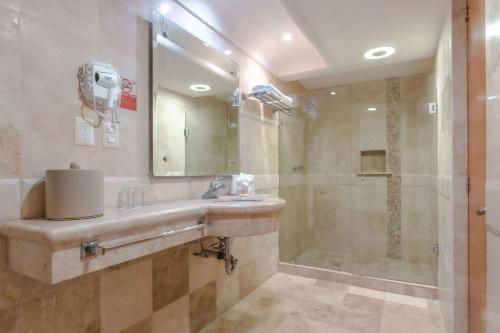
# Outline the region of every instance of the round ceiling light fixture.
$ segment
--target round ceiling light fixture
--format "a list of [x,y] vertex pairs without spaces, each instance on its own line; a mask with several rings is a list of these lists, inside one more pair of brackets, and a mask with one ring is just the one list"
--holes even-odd
[[334,91],[332,91],[328,94],[332,95],[336,95],[336,92]]
[[382,47],[378,47],[367,51],[364,55],[365,58],[371,60],[379,59],[388,57],[394,54],[396,50],[392,47],[386,46]]
[[377,111],[377,108],[375,107],[370,107],[367,109],[369,112],[373,112]]
[[204,84],[192,84],[189,88],[194,91],[201,92],[210,90],[212,88],[208,85]]

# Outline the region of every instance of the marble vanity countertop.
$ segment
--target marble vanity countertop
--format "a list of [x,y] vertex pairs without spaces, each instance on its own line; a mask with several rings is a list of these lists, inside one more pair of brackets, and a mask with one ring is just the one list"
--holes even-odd
[[5,222],[0,225],[0,234],[8,238],[15,238],[34,242],[53,247],[69,245],[113,234],[127,233],[136,230],[146,230],[165,225],[174,225],[177,221],[200,218],[211,214],[224,215],[256,214],[263,213],[270,213],[281,210],[285,205],[285,200],[275,197],[259,196],[259,201],[228,201],[220,202],[216,200],[188,200],[163,203],[158,203],[148,207],[142,207],[134,209],[106,209],[103,216],[97,218],[76,220],[56,221],[40,219],[30,220],[17,220]]

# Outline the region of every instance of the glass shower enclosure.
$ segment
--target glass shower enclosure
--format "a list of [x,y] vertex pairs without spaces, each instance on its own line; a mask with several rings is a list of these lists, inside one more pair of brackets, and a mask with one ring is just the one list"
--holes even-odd
[[288,203],[283,213],[280,235],[280,261],[295,264],[375,277],[432,285],[436,285],[437,269],[436,243],[437,239],[436,171],[437,141],[437,117],[429,109],[429,104],[436,101],[434,74],[423,74],[403,77],[349,84],[323,89],[302,92],[293,98],[301,106],[294,108],[291,116],[280,115],[279,143],[280,195]]

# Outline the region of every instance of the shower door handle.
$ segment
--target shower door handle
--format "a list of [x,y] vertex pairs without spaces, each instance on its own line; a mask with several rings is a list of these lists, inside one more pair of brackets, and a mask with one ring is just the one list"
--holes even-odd
[[484,206],[483,208],[477,209],[476,212],[477,215],[482,216],[486,215],[486,209]]

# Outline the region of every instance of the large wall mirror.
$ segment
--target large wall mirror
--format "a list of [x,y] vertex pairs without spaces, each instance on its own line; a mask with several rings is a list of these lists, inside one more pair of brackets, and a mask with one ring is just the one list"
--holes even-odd
[[152,120],[152,167],[153,175],[158,177],[171,176],[210,176],[218,174],[231,174],[239,172],[239,130],[238,65],[216,50],[155,11],[154,16],[152,36],[152,105],[153,109]]

